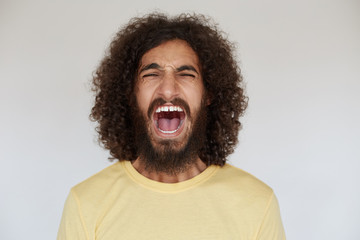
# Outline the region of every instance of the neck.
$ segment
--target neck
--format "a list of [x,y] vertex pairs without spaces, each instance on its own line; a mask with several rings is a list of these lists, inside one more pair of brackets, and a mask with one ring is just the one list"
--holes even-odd
[[150,172],[145,169],[145,165],[139,158],[132,162],[133,167],[141,174],[146,177],[152,180],[165,183],[176,183],[188,180],[196,176],[202,172],[206,169],[206,164],[199,158],[189,167],[183,172],[179,173],[175,175],[171,175],[163,172],[158,172],[152,171]]

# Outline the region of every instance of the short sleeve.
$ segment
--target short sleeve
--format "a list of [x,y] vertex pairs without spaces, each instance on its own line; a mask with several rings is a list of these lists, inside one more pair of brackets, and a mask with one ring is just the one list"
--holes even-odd
[[89,239],[84,223],[82,216],[81,211],[78,200],[75,193],[71,190],[65,203],[65,204],[61,221],[60,226],[58,231],[57,240],[71,240],[75,239],[82,240]]
[[278,202],[275,195],[273,194],[272,194],[261,225],[256,239],[259,240],[284,240],[286,239],[284,230],[283,225],[281,219],[279,207]]

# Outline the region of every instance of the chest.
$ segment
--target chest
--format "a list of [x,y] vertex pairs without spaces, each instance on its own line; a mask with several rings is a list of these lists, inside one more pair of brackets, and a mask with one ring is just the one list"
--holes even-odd
[[250,239],[258,227],[259,223],[250,204],[245,202],[240,199],[233,199],[213,193],[205,193],[199,194],[196,193],[192,194],[175,194],[171,195],[153,194],[144,194],[137,196],[131,196],[124,199],[117,199],[106,209],[98,219],[95,231],[95,239],[205,239]]

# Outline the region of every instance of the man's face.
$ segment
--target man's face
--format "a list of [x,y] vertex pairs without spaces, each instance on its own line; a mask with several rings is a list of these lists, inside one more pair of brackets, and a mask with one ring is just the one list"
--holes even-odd
[[185,41],[179,40],[173,40],[164,43],[150,50],[144,54],[141,60],[138,72],[136,88],[135,92],[139,109],[147,118],[147,127],[154,147],[164,140],[170,140],[179,148],[184,146],[192,130],[193,122],[200,108],[202,99],[204,94],[204,88],[200,70],[199,61],[197,55]]
[[[137,106],[146,129],[146,134],[153,148],[158,152],[168,151],[179,152],[187,146],[190,138],[200,140],[204,134],[205,124],[206,114],[204,102],[204,88],[198,56],[186,42],[181,40],[171,40],[160,45],[150,50],[143,55],[138,70],[135,89],[135,94],[137,102]],[[194,136],[194,131],[200,137]]]

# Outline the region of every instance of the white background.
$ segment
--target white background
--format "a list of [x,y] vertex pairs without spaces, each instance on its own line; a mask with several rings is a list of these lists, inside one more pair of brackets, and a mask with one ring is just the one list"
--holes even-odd
[[255,175],[273,188],[280,203],[282,217],[288,239],[302,240],[307,239],[360,239],[360,126],[360,2],[348,0],[258,1],[168,1],[162,0],[144,1],[66,1],[9,1],[0,0],[0,160],[0,239],[55,239],[64,202],[70,188],[110,164],[107,159],[108,153],[97,145],[94,125],[87,119],[94,99],[90,89],[91,76],[116,31],[132,17],[142,15],[156,9],[172,14],[188,11],[200,12],[211,16],[228,35],[230,40],[237,42],[237,54],[247,86],[250,103],[247,113],[243,119],[244,127],[239,136],[240,144],[230,159],[231,163]]

